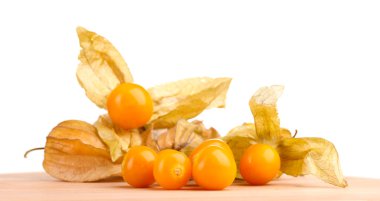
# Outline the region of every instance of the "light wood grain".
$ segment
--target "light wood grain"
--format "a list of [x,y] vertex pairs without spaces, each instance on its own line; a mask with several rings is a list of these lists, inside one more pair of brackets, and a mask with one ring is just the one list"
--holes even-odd
[[193,200],[219,200],[217,201],[232,200],[236,201],[253,200],[293,200],[346,200],[380,200],[380,180],[359,178],[347,178],[350,187],[344,189],[335,187],[324,183],[312,177],[308,177],[294,178],[285,176],[264,186],[249,186],[242,182],[238,182],[224,190],[220,191],[209,191],[203,190],[195,185],[190,185],[181,190],[163,190],[158,186],[146,189],[140,189],[132,188],[122,181],[105,181],[93,183],[76,183],[64,182],[56,180],[43,173],[25,173],[21,174],[0,174],[0,201],[36,200],[41,201],[47,200],[51,201],[70,200],[107,200],[111,201],[116,200],[134,200],[167,201],[178,200],[182,201]]

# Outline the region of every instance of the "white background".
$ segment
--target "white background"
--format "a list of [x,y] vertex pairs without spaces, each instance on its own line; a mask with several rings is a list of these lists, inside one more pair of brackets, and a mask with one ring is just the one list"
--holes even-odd
[[299,131],[298,136],[313,136],[326,138],[334,143],[339,152],[344,175],[380,178],[379,147],[380,82],[378,70],[380,66],[380,5],[379,1],[228,1],[99,1],[0,1],[0,81],[1,103],[0,173],[32,171],[42,171],[43,152],[33,152],[28,159],[23,159],[23,153],[30,148],[44,146],[45,139],[51,128],[61,121],[68,119],[79,119],[93,122],[102,111],[86,98],[75,77],[79,47],[75,29],[79,25],[105,36],[118,48],[129,65],[136,82],[146,87],[165,82],[196,76],[228,76],[233,78],[227,101],[227,109],[208,110],[198,118],[205,120],[206,125],[215,127],[224,135],[228,130],[244,122],[252,122],[247,100],[261,86],[276,84],[285,85],[285,91],[278,104],[282,126]]

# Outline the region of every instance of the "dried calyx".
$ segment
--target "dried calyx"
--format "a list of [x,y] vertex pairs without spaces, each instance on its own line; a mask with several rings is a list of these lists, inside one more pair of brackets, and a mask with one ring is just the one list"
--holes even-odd
[[[293,137],[288,130],[280,127],[280,121],[277,110],[277,101],[283,90],[283,86],[273,86],[269,87],[264,87],[258,90],[252,97],[249,103],[250,108],[254,118],[254,124],[250,123],[246,123],[233,129],[223,138],[230,146],[238,163],[245,149],[252,144],[259,143],[269,144],[276,148],[280,155],[281,161],[281,172],[293,176],[299,176],[311,174],[330,184],[341,187],[346,187],[347,183],[342,173],[340,165],[337,151],[332,143],[322,138],[308,137],[300,138],[296,138],[297,130]],[[240,173],[237,177],[241,178]]]

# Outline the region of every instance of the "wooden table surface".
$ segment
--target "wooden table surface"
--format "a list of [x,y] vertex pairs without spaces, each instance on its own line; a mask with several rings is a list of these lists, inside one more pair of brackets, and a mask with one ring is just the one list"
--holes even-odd
[[343,189],[326,184],[312,177],[306,177],[294,178],[285,176],[264,186],[249,186],[243,182],[239,182],[221,191],[208,191],[200,189],[198,186],[190,185],[181,190],[162,190],[158,185],[151,188],[143,189],[132,188],[122,181],[105,181],[93,183],[74,183],[58,181],[44,173],[23,173],[21,174],[0,174],[0,201],[31,200],[41,201],[46,200],[52,201],[59,200],[89,200],[93,201],[104,200],[121,200],[125,201],[134,200],[167,201],[178,200],[182,201],[193,200],[216,200],[220,201],[227,200],[241,201],[246,200],[280,200],[284,201],[289,200],[362,200],[376,200],[380,201],[380,179],[368,179],[351,177],[347,178],[349,186]]

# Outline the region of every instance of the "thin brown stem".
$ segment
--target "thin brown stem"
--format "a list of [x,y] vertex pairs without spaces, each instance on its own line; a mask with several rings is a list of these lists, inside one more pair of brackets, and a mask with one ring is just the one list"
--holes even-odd
[[295,138],[298,132],[298,130],[296,129],[294,134],[293,137],[294,138]]
[[27,158],[27,155],[31,152],[38,150],[44,150],[44,147],[37,147],[39,148],[34,148],[29,150],[25,152],[24,157],[25,158]]

